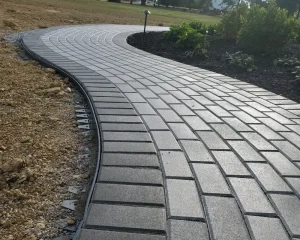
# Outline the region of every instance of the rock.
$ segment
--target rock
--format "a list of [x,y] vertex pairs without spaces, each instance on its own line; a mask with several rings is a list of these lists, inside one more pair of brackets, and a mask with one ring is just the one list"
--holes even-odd
[[72,210],[75,210],[76,205],[77,201],[78,200],[64,200],[62,203],[62,207]]
[[45,72],[52,73],[56,73],[56,71],[54,69],[50,68],[45,68],[45,70],[44,68]]
[[66,95],[65,94],[65,92],[63,91],[61,91],[56,94],[60,96]]
[[12,20],[5,20],[7,19],[3,20],[3,22],[4,26],[14,29],[19,26]]
[[54,121],[60,121],[60,119],[55,117],[49,117],[49,120]]
[[79,190],[78,187],[74,186],[69,186],[68,188],[68,192],[70,192],[76,194],[80,191]]
[[55,87],[51,88],[44,90],[44,93],[51,94],[56,94],[60,92],[61,90],[61,88],[59,87]]
[[72,91],[70,87],[67,87],[66,90],[66,92],[71,93]]
[[5,151],[7,148],[5,146],[1,145],[0,148],[0,150]]
[[67,222],[68,225],[73,225],[77,222],[72,219],[69,219]]
[[31,138],[29,136],[25,136],[21,138],[20,142],[22,143],[26,143],[30,142]]
[[28,168],[24,170],[20,173],[19,178],[17,181],[17,183],[21,183],[25,181],[30,179],[34,174],[32,170]]
[[45,229],[46,227],[46,226],[45,222],[38,222],[36,226],[37,228],[41,229]]
[[0,221],[0,225],[4,228],[9,228],[12,224],[10,223],[12,222],[7,219],[5,219]]
[[1,166],[0,165],[0,170],[5,173],[6,172],[15,172],[21,169],[24,165],[24,161],[22,159],[16,158],[10,161],[8,161]]

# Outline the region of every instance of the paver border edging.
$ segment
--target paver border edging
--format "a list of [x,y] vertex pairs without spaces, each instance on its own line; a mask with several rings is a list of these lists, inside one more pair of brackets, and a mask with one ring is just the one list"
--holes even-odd
[[39,56],[29,49],[26,45],[23,40],[23,37],[21,37],[20,44],[26,53],[27,54],[29,54],[32,59],[39,62],[42,66],[50,67],[54,69],[59,73],[65,77],[68,77],[69,80],[77,86],[84,97],[87,101],[89,106],[91,109],[92,113],[92,117],[95,121],[98,145],[98,149],[96,167],[94,174],[93,179],[88,197],[86,201],[86,204],[83,218],[76,231],[74,238],[74,240],[76,240],[79,236],[80,231],[87,217],[88,212],[89,208],[89,203],[90,203],[98,176],[100,168],[101,158],[101,137],[98,118],[96,116],[95,107],[88,93],[81,84],[79,80],[77,80],[77,78],[67,71],[58,66],[57,65],[50,62],[44,58]]

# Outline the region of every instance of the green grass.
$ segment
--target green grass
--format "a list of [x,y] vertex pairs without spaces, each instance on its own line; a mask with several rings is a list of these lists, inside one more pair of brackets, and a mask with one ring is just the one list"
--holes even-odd
[[125,3],[110,3],[105,1],[89,0],[40,0],[40,2],[58,4],[62,6],[64,5],[67,7],[71,5],[75,8],[79,10],[101,14],[101,13],[114,15],[120,17],[124,19],[124,23],[126,23],[126,18],[135,19],[135,18],[142,19],[144,16],[143,12],[146,8],[152,13],[149,17],[149,24],[157,25],[158,23],[162,23],[167,26],[174,24],[181,24],[184,22],[189,22],[197,20],[205,22],[209,24],[213,24],[218,23],[220,18],[206,15],[193,13],[185,12],[170,8],[154,7],[148,6],[132,5]]

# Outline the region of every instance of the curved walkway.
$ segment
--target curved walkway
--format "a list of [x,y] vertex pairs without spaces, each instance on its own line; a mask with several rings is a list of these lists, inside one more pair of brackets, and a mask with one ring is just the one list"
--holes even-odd
[[[174,240],[245,240],[249,239],[272,240],[300,239],[300,105],[288,99],[247,83],[205,70],[152,55],[129,46],[126,42],[126,37],[132,33],[142,31],[142,26],[98,25],[89,25],[57,28],[30,32],[23,37],[23,43],[31,52],[74,76],[88,93],[96,113],[101,131],[102,147],[101,166],[86,217],[79,236],[79,240],[94,240],[98,239],[113,240],[160,240],[168,238]],[[167,28],[149,27],[149,31],[161,31]]]

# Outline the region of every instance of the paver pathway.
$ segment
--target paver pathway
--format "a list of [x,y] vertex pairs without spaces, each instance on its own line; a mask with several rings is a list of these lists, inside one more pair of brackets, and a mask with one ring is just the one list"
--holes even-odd
[[[249,239],[272,240],[300,239],[300,105],[288,99],[247,83],[205,70],[166,59],[136,49],[126,44],[126,37],[132,33],[142,31],[142,26],[96,25],[86,25],[40,30],[26,34],[23,38],[24,45],[33,53],[74,76],[87,91],[95,109],[101,130],[102,148],[101,167],[89,207],[89,211],[80,232],[79,240],[94,240],[98,239],[113,240],[160,240],[168,238],[174,240],[245,240]],[[158,27],[149,27],[148,30],[159,31],[167,29]]]

